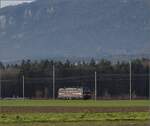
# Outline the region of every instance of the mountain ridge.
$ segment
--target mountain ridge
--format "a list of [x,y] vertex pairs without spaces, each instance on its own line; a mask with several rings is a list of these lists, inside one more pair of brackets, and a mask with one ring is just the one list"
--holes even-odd
[[38,0],[31,3],[26,3],[16,6],[12,6],[0,9],[0,59],[6,60],[11,59],[35,58],[37,57],[41,58],[48,57],[70,57],[68,56],[86,57],[90,56],[97,57],[103,57],[113,55],[142,55],[140,54],[150,55],[150,45],[149,41],[150,39],[149,35],[150,31],[150,16],[149,18],[150,9],[147,4],[147,0],[140,1],[136,0],[131,1],[129,0],[114,0],[116,1],[108,0],[75,0]]

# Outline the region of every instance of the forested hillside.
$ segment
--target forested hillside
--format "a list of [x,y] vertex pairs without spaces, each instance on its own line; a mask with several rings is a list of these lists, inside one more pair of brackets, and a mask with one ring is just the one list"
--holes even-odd
[[[22,97],[22,76],[26,77],[25,78],[25,91],[26,89],[25,96],[28,97],[36,97],[35,92],[38,91],[44,92],[45,89],[47,93],[45,97],[51,97],[52,95],[53,72],[53,66],[55,66],[56,91],[57,92],[58,88],[63,87],[89,87],[94,92],[94,76],[95,70],[97,73],[97,86],[98,84],[97,92],[98,97],[116,97],[127,98],[129,94],[129,66],[129,62],[121,62],[113,63],[107,60],[96,61],[92,58],[90,62],[83,62],[73,63],[68,60],[65,62],[44,60],[38,61],[23,60],[21,64],[14,64],[6,65],[0,64],[1,70],[2,96],[9,97],[13,97],[11,96],[18,97],[16,96]],[[148,65],[148,59],[136,59],[131,62],[132,66],[132,93],[135,98],[148,97],[148,90],[149,86],[148,85],[149,81],[148,74],[149,70]],[[44,97],[44,93],[41,93],[41,97]]]

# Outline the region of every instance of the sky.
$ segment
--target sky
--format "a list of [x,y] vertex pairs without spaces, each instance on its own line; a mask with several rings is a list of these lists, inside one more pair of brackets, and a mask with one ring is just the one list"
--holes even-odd
[[34,0],[0,0],[1,2],[1,7],[6,7],[7,6],[20,4],[26,2],[32,2]]

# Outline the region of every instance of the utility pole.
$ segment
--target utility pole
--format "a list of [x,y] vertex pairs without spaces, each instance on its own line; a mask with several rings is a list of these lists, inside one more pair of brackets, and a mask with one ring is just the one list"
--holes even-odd
[[55,99],[55,67],[53,63],[53,99]]
[[150,101],[150,59],[149,59],[148,63],[149,61],[148,65],[148,69],[149,69],[148,71],[149,81],[149,91],[148,89],[149,93],[149,99]]
[[24,93],[25,95],[24,88],[24,74],[22,78],[23,80],[23,86],[22,91],[23,95],[22,93],[23,96],[23,100],[25,96]]
[[130,73],[130,87],[129,85],[130,89],[129,88],[130,95],[130,100],[132,100],[132,65],[131,61],[129,61]]
[[2,86],[1,79],[1,66],[0,68],[0,100],[2,97],[2,87],[1,84]]
[[95,70],[95,100],[97,100],[97,72]]

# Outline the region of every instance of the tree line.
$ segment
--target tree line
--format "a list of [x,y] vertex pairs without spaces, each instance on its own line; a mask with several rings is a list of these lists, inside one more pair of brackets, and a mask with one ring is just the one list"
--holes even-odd
[[[53,66],[55,66],[55,85],[56,83],[55,91],[57,97],[57,92],[59,88],[66,87],[86,87],[90,88],[94,95],[94,76],[95,70],[97,73],[97,96],[100,98],[128,98],[129,94],[129,73],[130,71],[129,66],[129,62],[125,61],[118,61],[114,63],[108,60],[104,59],[97,61],[93,58],[88,62],[84,61],[72,62],[68,60],[61,62],[63,61],[44,60],[38,61],[24,60],[19,64],[4,64],[0,61],[0,71],[2,92],[1,93],[2,97],[22,97],[22,76],[26,77],[25,78],[25,96],[30,98],[37,97],[46,97],[51,98],[53,93],[52,94],[53,76]],[[149,59],[136,59],[131,61],[132,67],[132,97],[137,98],[148,98],[149,94]]]

